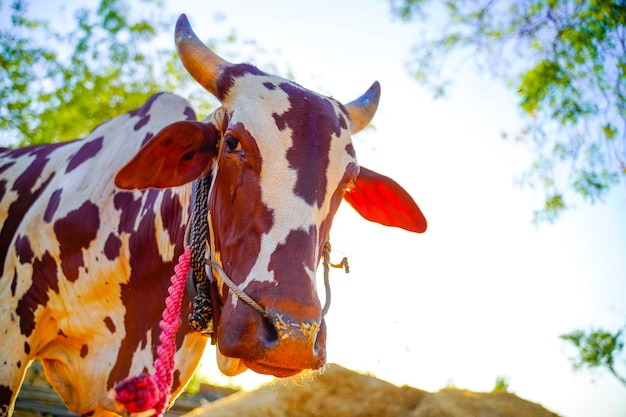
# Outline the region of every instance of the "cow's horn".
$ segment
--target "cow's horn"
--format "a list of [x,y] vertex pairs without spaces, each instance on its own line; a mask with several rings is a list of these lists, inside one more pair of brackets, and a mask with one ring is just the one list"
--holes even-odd
[[178,19],[175,31],[175,40],[178,53],[183,64],[192,77],[201,85],[211,93],[216,96],[216,84],[220,71],[231,64],[218,56],[199,40],[191,28],[186,15],[182,14]]
[[354,134],[360,131],[368,125],[372,119],[376,111],[380,96],[380,85],[377,80],[361,97],[345,105],[345,107],[351,119],[351,132]]

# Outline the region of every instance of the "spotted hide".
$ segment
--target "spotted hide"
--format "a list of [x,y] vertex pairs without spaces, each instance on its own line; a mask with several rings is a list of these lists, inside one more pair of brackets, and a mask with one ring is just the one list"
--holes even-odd
[[[175,32],[179,55],[192,76],[221,102],[221,107],[199,122],[186,100],[171,94],[156,94],[141,108],[100,125],[86,138],[66,143],[0,150],[0,338],[0,415],[10,415],[26,369],[34,358],[42,359],[48,378],[71,410],[86,415],[105,415],[120,411],[107,394],[118,381],[146,370],[153,373],[161,315],[175,262],[183,251],[189,218],[192,183],[202,176],[213,178],[205,211],[211,231],[207,239],[208,256],[214,263],[218,291],[215,341],[219,367],[230,376],[247,369],[283,377],[325,365],[326,327],[314,279],[338,204],[345,199],[366,219],[416,232],[424,231],[427,223],[413,200],[396,182],[358,165],[350,136],[368,124],[378,104],[379,87],[377,83],[360,98],[345,105],[249,65],[229,64],[200,43],[191,30],[185,16],[181,16]],[[207,338],[189,328],[190,301],[186,294],[178,336],[173,394],[179,393],[197,365]],[[263,308],[261,314],[239,299],[224,283],[229,279]]]

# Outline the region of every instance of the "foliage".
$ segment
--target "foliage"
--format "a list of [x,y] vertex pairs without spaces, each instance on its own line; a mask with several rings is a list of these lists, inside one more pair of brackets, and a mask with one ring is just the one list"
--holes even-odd
[[184,394],[191,396],[198,394],[200,390],[202,384],[207,382],[206,378],[202,376],[200,372],[195,372],[184,389]]
[[614,334],[603,329],[595,330],[591,330],[587,332],[578,329],[566,334],[560,336],[561,339],[576,347],[577,355],[571,358],[574,370],[579,370],[585,368],[591,369],[600,368],[605,368],[626,387],[626,374],[619,369],[626,369],[626,358],[623,354],[624,350],[624,342],[622,330],[618,330]]
[[626,3],[618,0],[389,0],[394,14],[404,20],[416,20],[426,24],[413,51],[411,69],[417,80],[432,88],[435,96],[444,94],[459,63],[472,60],[480,70],[486,69],[518,92],[520,108],[528,124],[521,135],[533,150],[536,160],[520,179],[521,185],[541,188],[545,198],[544,206],[535,212],[534,222],[553,221],[570,205],[575,195],[592,203],[603,199],[611,187],[624,182],[626,174]]
[[35,144],[68,140],[85,135],[100,123],[142,105],[152,94],[161,91],[184,91],[200,112],[206,112],[211,107],[199,98],[208,96],[185,73],[174,52],[173,41],[157,48],[160,33],[166,30],[170,32],[176,18],[162,15],[160,0],[142,0],[142,18],[133,20],[130,8],[121,0],[100,0],[96,10],[81,8],[74,11],[74,23],[62,29],[55,29],[49,20],[40,20],[29,17],[27,0],[14,0],[10,7],[10,27],[0,29],[0,142],[3,146]]
[[492,391],[493,392],[511,392],[510,389],[510,380],[508,377],[500,375],[496,377],[496,380],[495,385]]

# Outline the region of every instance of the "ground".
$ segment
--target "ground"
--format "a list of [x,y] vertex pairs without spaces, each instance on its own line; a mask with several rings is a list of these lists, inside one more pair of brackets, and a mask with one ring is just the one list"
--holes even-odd
[[[559,417],[540,405],[527,401],[507,392],[478,393],[459,389],[444,389],[433,393],[410,387],[399,387],[368,375],[359,374],[332,363],[323,372],[280,380],[251,392],[236,392],[228,388],[204,386],[195,397],[181,397],[165,417],[183,416],[187,417],[238,417],[242,416],[273,417],[367,417],[371,416],[404,417]],[[67,411],[57,397],[47,389],[47,384],[40,369],[36,367],[29,374],[19,398],[15,417],[39,417],[44,415],[64,417],[76,416]]]

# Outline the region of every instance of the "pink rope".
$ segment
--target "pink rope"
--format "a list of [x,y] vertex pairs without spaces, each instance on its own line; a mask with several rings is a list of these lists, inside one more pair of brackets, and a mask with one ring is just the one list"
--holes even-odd
[[116,385],[116,402],[121,404],[128,412],[135,413],[155,409],[155,415],[161,417],[169,402],[175,362],[174,356],[176,352],[176,333],[180,325],[179,317],[188,274],[190,267],[191,250],[189,246],[179,258],[174,270],[174,274],[171,278],[171,284],[168,290],[169,295],[166,300],[166,306],[163,312],[160,327],[162,331],[160,337],[160,344],[157,350],[157,358],[154,363],[155,371],[154,376],[143,372],[138,376],[127,378]]

